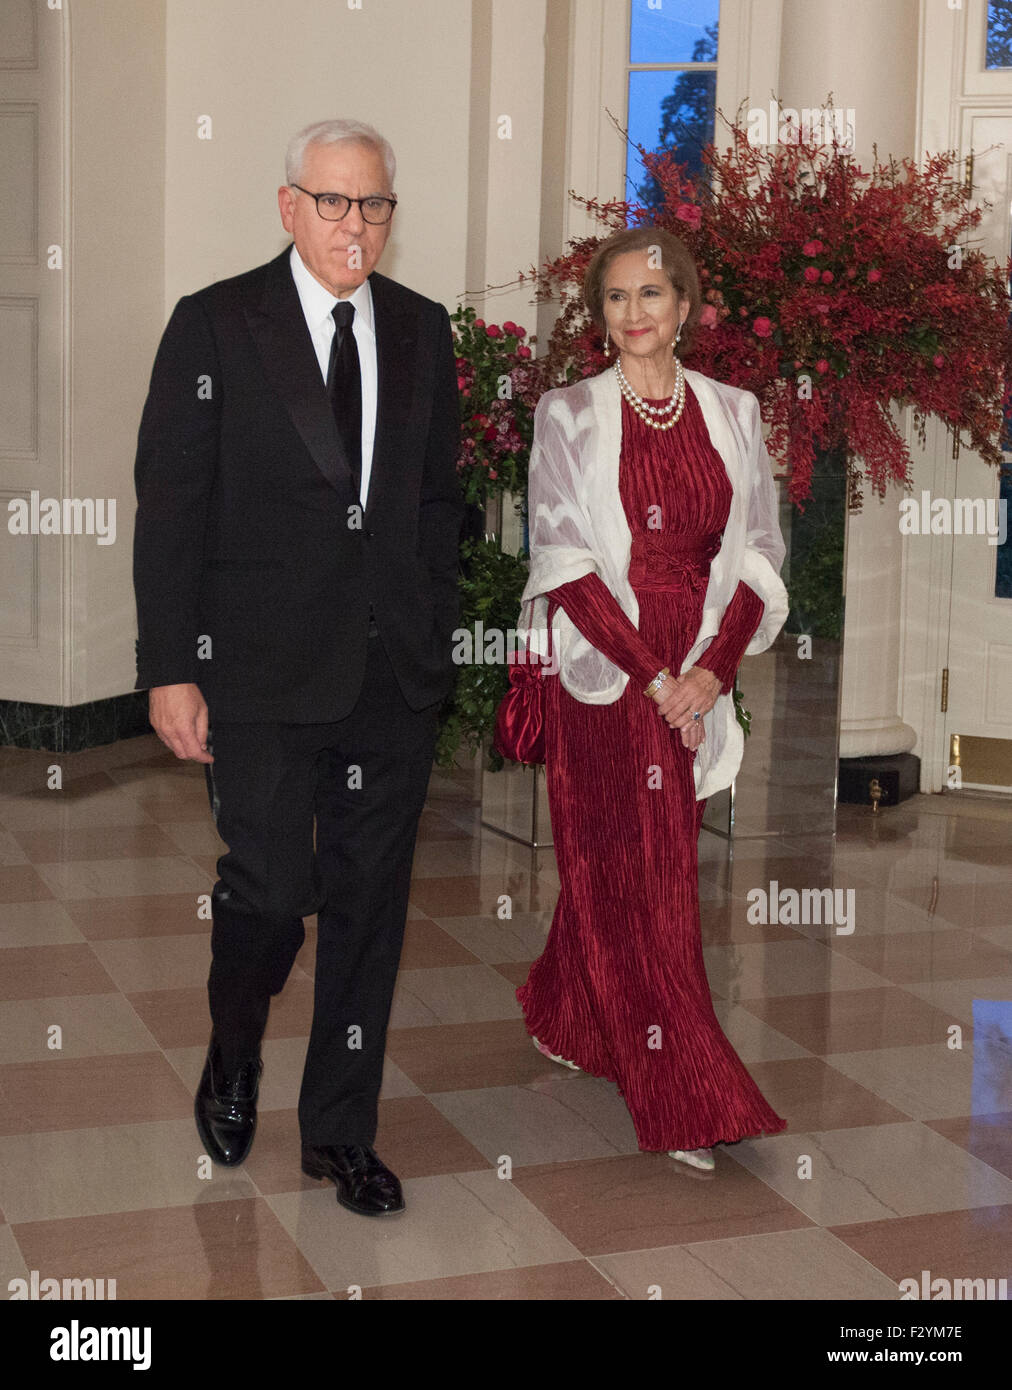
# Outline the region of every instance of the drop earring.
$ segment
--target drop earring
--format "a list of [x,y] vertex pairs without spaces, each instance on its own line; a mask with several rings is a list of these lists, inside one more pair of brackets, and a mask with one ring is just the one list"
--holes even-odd
[[604,344],[604,351],[606,356],[610,356],[609,339],[609,330],[606,329]]

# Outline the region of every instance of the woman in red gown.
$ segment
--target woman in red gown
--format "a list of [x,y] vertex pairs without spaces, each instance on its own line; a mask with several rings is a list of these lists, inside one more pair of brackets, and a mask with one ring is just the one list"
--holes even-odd
[[[682,293],[637,250],[599,255],[604,321],[621,354],[623,385],[618,491],[632,541],[627,578],[640,608],[637,628],[596,571],[548,591],[585,639],[630,678],[612,703],[586,703],[567,692],[557,674],[545,675],[546,778],[561,890],[546,948],[517,994],[536,1045],[553,1059],[616,1082],[633,1119],[640,1150],[661,1150],[697,1168],[713,1168],[712,1146],[787,1126],[765,1100],[720,1027],[713,1009],[702,956],[697,874],[697,841],[706,801],[697,799],[692,763],[704,733],[700,717],[732,689],[738,663],[764,615],[763,599],[740,580],[712,641],[689,671],[677,676],[700,627],[711,561],[719,551],[733,490],[721,457],[711,441],[698,401],[671,352],[682,323],[698,312],[698,282]],[[674,426],[657,428],[676,413],[679,381],[685,394]],[[647,697],[644,693],[664,667],[672,673]]]

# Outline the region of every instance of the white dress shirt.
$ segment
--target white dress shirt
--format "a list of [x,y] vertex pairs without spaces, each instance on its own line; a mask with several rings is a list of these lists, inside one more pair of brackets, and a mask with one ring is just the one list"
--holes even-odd
[[[353,327],[360,363],[362,392],[361,475],[360,504],[365,511],[371,473],[377,406],[377,360],[373,305],[370,286],[367,279],[348,297],[355,308]],[[293,243],[290,259],[292,273],[323,378],[326,383],[332,340],[337,329],[331,313],[338,299],[316,279],[306,267]]]

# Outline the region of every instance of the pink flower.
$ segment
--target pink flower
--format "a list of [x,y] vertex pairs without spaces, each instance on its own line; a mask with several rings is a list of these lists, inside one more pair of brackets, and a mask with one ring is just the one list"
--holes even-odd
[[485,321],[480,318],[476,318],[473,325],[477,328],[485,327]]
[[486,335],[491,338],[497,338],[502,336],[502,329],[497,325],[493,324],[486,327]]
[[522,344],[517,347],[517,356],[523,359],[528,359],[532,356],[531,349],[527,346]]
[[492,469],[488,469],[488,476],[490,480],[496,480],[498,476],[497,472]]
[[684,222],[693,230],[697,230],[701,223],[701,210],[697,205],[683,203],[678,205],[675,211],[676,218]]
[[829,362],[825,359],[819,359],[815,364],[815,369],[820,375],[826,373],[829,369]]
[[871,283],[877,282],[881,277],[881,271],[874,268],[868,271],[867,278],[868,282]]
[[807,283],[815,283],[819,281],[820,275],[819,269],[813,266],[805,267],[803,278]]
[[714,329],[717,323],[717,312],[714,304],[706,304],[702,310],[699,321],[701,326]]
[[824,246],[821,241],[814,239],[805,243],[802,248],[803,255],[814,257],[824,250]]
[[465,377],[458,375],[457,380],[458,390],[463,391],[466,387],[468,383]]
[[933,364],[938,368],[942,368],[945,364],[945,357],[941,354],[936,354],[933,359]]
[[505,333],[515,336],[520,336],[515,325],[512,321],[504,321],[502,326]]
[[821,277],[822,282],[826,284],[832,283],[834,279],[832,272],[828,270],[823,270]]
[[768,317],[759,316],[753,322],[753,330],[758,337],[765,338],[770,337],[772,332],[772,324]]

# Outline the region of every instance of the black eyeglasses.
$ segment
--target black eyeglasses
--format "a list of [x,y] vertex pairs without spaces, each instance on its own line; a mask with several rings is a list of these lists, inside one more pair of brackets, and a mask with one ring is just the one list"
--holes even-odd
[[319,215],[325,220],[338,222],[346,216],[352,204],[357,203],[366,222],[373,225],[383,224],[390,221],[398,199],[372,195],[364,198],[353,198],[337,193],[313,193],[299,185],[293,183],[291,186],[313,198]]

